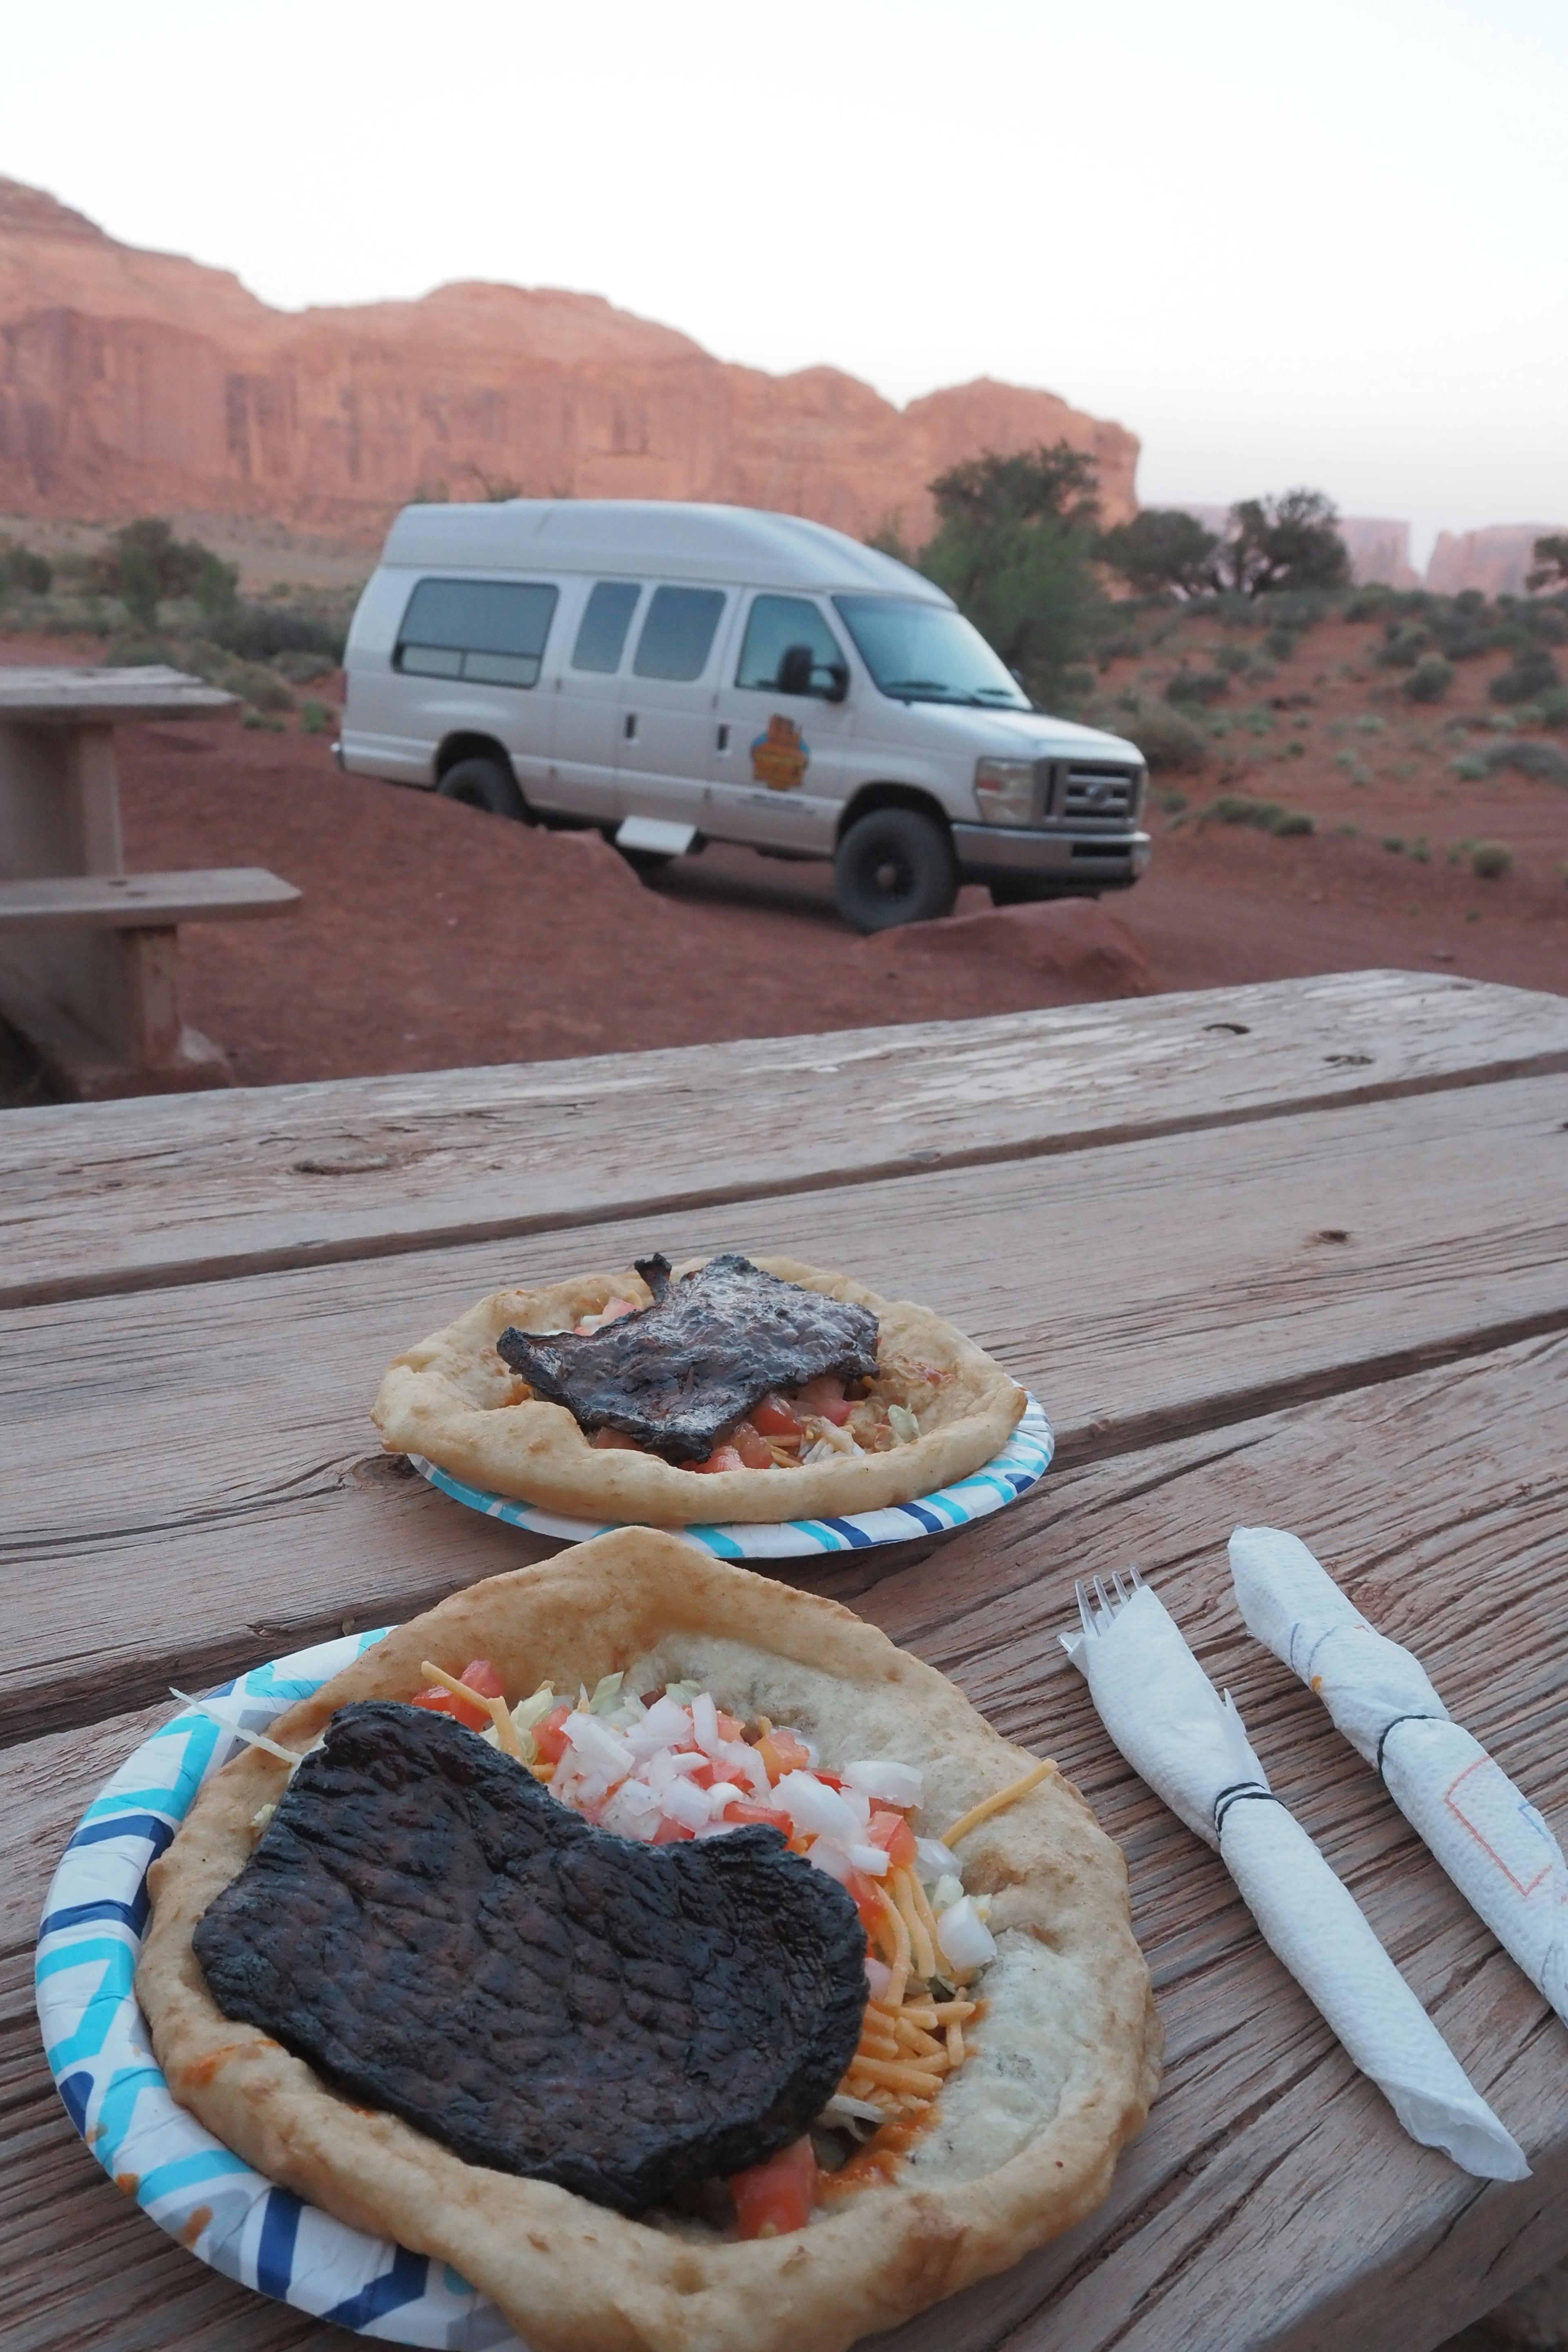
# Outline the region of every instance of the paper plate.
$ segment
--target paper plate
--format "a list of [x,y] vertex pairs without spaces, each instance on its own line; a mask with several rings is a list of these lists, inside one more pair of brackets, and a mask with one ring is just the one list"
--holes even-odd
[[[527,2352],[500,2312],[445,2263],[346,2227],[253,2169],[174,2102],[154,2057],[132,1981],[151,1906],[144,1884],[152,1862],[167,1848],[200,1787],[242,1744],[208,1717],[188,1709],[160,1727],[111,1779],[85,1813],[54,1875],[39,1934],[36,1973],[37,2005],[47,2061],[70,2119],[107,2173],[158,2225],[211,2266],[247,2287],[376,2340],[461,2352]],[[258,1731],[383,1638],[385,1629],[304,1650],[257,1669],[212,1696],[234,1722]]]
[[[1039,1402],[1030,1395],[1021,1420],[1000,1452],[970,1476],[910,1503],[837,1517],[810,1520],[689,1526],[673,1531],[721,1559],[754,1560],[838,1552],[897,1542],[963,1526],[1013,1503],[1043,1477],[1054,1453],[1054,1435]],[[579,1543],[615,1530],[621,1523],[599,1523],[570,1517],[468,1485],[419,1455],[410,1455],[411,1465],[434,1486],[460,1503],[508,1525]]]

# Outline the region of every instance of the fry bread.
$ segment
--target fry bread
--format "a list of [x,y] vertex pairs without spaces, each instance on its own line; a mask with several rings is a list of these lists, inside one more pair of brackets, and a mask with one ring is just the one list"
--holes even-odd
[[787,1470],[737,1470],[695,1475],[650,1454],[595,1448],[566,1408],[527,1397],[495,1348],[507,1325],[537,1331],[568,1328],[616,1296],[647,1304],[652,1296],[636,1271],[596,1272],[539,1290],[500,1290],[395,1360],[382,1381],[373,1414],[388,1451],[418,1454],[469,1484],[571,1516],[659,1527],[836,1517],[910,1501],[973,1473],[998,1451],[1025,1411],[1025,1393],[992,1358],[947,1321],[918,1305],[886,1300],[855,1280],[779,1255],[752,1261],[786,1281],[867,1307],[879,1318],[879,1385],[918,1414],[921,1435],[886,1453],[856,1453]]
[[[446,2261],[492,2299],[535,2352],[833,2352],[999,2270],[1077,2221],[1106,2195],[1118,2149],[1141,2127],[1158,2082],[1161,2039],[1147,1969],[1131,1930],[1124,1863],[1076,1790],[1056,1773],[964,1840],[967,1885],[991,1894],[999,1952],[977,1984],[986,2009],[969,2032],[970,2051],[899,2178],[821,2206],[805,2231],[741,2243],[689,2219],[626,2220],[552,2186],[474,2167],[392,2116],[353,2106],[272,2040],[217,2011],[190,1946],[195,1922],[249,1855],[256,1809],[279,1798],[288,1768],[261,1750],[247,1750],[210,1781],[149,1881],[156,1906],[136,1981],[159,2060],[176,2097],[251,2165],[347,2222]],[[280,1745],[302,1748],[348,1699],[411,1696],[426,1659],[456,1674],[475,1655],[489,1656],[513,1692],[549,1679],[564,1691],[624,1668],[637,1688],[694,1676],[736,1715],[793,1723],[819,1742],[826,1763],[879,1755],[918,1765],[924,1776],[923,1831],[935,1834],[1033,1760],[996,1735],[946,1680],[838,1605],[700,1555],[674,1537],[634,1528],[467,1590],[389,1636],[272,1727]]]

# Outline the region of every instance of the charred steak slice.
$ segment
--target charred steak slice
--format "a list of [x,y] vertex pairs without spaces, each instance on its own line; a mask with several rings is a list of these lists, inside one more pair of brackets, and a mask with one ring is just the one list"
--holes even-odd
[[447,1717],[390,1702],[356,1702],[332,1717],[324,1746],[305,1758],[247,1864],[197,1922],[194,1948],[222,2012],[258,2026],[357,2101],[393,2112],[475,2164],[546,2180],[630,2214],[687,2185],[757,2164],[803,2133],[840,2082],[857,2046],[867,1994],[864,1931],[845,1889],[789,1851],[777,1830],[759,1824],[709,1840],[654,1848],[602,1832],[548,1795],[527,1770]]
[[784,1281],[729,1252],[674,1284],[661,1257],[637,1263],[656,1297],[654,1304],[592,1333],[531,1334],[510,1327],[500,1336],[498,1351],[540,1399],[566,1407],[589,1435],[607,1427],[678,1460],[704,1460],[772,1389],[793,1389],[825,1374],[869,1379],[877,1369],[878,1319],[867,1309]]

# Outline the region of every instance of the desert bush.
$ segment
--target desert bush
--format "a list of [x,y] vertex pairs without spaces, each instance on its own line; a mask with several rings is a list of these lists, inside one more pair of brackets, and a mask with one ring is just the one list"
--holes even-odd
[[1252,658],[1247,648],[1239,644],[1222,645],[1215,652],[1214,662],[1216,668],[1234,677],[1246,672]]
[[1187,599],[1201,596],[1214,586],[1212,562],[1221,541],[1185,511],[1147,509],[1100,536],[1094,551],[1099,559],[1119,572],[1139,595],[1173,593]]
[[1526,586],[1531,592],[1558,587],[1568,587],[1568,534],[1554,534],[1537,538],[1533,543],[1534,567],[1527,577]]
[[[1350,563],[1332,502],[1320,492],[1297,488],[1279,496],[1240,501],[1230,509],[1228,533],[1214,560],[1215,584],[1254,599],[1268,592],[1339,588],[1350,584]],[[1291,616],[1277,613],[1272,617],[1289,622]]]
[[0,540],[0,601],[12,594],[26,596],[41,596],[49,593],[54,579],[53,568],[47,559],[15,541]]
[[1402,684],[1401,691],[1410,701],[1426,704],[1438,701],[1447,695],[1453,682],[1455,673],[1450,664],[1440,656],[1433,655],[1421,659]]
[[1124,715],[1107,721],[1114,730],[1134,741],[1152,770],[1198,771],[1205,765],[1208,755],[1207,740],[1202,730],[1174,707],[1140,700]]
[[1560,683],[1559,672],[1551,653],[1542,646],[1534,646],[1518,650],[1511,666],[1489,681],[1489,698],[1500,704],[1510,705],[1530,701]]
[[82,567],[86,585],[100,593],[119,595],[132,620],[150,632],[156,625],[160,603],[192,596],[205,615],[215,616],[233,607],[237,591],[238,572],[196,541],[178,541],[166,519],[143,517],[125,526]]
[[1489,745],[1482,757],[1487,773],[1507,767],[1521,773],[1558,782],[1568,782],[1568,758],[1558,745],[1535,738],[1501,739]]
[[1468,782],[1484,781],[1490,772],[1488,760],[1474,753],[1466,753],[1456,758],[1451,763],[1452,772],[1462,781]]
[[209,633],[213,640],[230,653],[250,661],[267,661],[287,653],[309,653],[330,657],[334,667],[342,660],[347,628],[334,619],[289,607],[242,602],[215,623]]
[[1192,670],[1184,662],[1164,688],[1165,700],[1177,705],[1210,705],[1227,697],[1230,686],[1230,677],[1224,669],[1218,668],[1204,671]]
[[1553,729],[1568,728],[1568,686],[1553,688],[1542,697],[1538,705],[1540,721],[1543,726]]
[[321,677],[332,675],[338,665],[329,653],[300,649],[287,649],[272,657],[272,666],[292,684],[299,686],[310,684]]
[[313,735],[326,732],[331,723],[332,714],[330,707],[317,699],[308,698],[300,704],[299,719],[301,730]]
[[1469,865],[1476,878],[1490,880],[1505,877],[1513,866],[1512,853],[1507,845],[1498,842],[1483,841],[1473,844],[1469,853]]
[[1219,796],[1201,812],[1201,820],[1253,827],[1279,836],[1310,835],[1314,831],[1314,820],[1304,812],[1289,811],[1279,803],[1241,795],[1230,794]]
[[1375,650],[1374,658],[1381,667],[1413,668],[1432,642],[1426,625],[1415,621],[1402,619],[1385,623],[1384,641]]

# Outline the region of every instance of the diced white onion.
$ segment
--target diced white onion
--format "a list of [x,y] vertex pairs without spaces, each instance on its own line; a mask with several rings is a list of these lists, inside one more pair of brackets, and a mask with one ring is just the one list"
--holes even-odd
[[708,1801],[710,1817],[716,1819],[721,1815],[727,1806],[742,1799],[745,1791],[732,1782],[724,1781],[711,1784],[705,1792]]
[[889,1856],[884,1849],[866,1843],[855,1843],[847,1849],[848,1859],[855,1868],[869,1875],[879,1878],[887,1874],[889,1864]]
[[840,1795],[808,1772],[795,1770],[783,1775],[774,1790],[774,1802],[787,1812],[797,1831],[828,1838],[844,1849],[857,1842],[862,1825],[856,1811]]
[[710,1818],[706,1792],[693,1786],[689,1780],[679,1776],[674,1778],[661,1798],[661,1808],[667,1818],[693,1831],[705,1825]]
[[923,1787],[921,1772],[916,1768],[884,1759],[851,1762],[843,1768],[840,1777],[848,1786],[874,1801],[903,1809],[918,1806],[921,1802]]
[[574,1712],[563,1727],[566,1740],[587,1767],[619,1777],[630,1771],[637,1760],[633,1748],[591,1714]]
[[942,1954],[955,1968],[965,1970],[978,1968],[995,1957],[997,1948],[994,1939],[976,1913],[973,1900],[965,1896],[937,1915],[937,1940]]
[[960,1876],[960,1865],[957,1857],[940,1841],[924,1838],[916,1838],[917,1870],[923,1883],[931,1885],[948,1876]]
[[689,1736],[689,1719],[684,1707],[665,1694],[658,1698],[634,1727],[630,1735],[631,1742],[640,1754],[648,1754],[660,1746],[670,1745]]
[[846,1853],[828,1841],[819,1837],[816,1839],[808,1849],[806,1858],[810,1864],[842,1885],[847,1884],[851,1871],[851,1865]]
[[867,1979],[872,1999],[879,1999],[885,1994],[891,1981],[891,1969],[875,1956],[868,1953],[864,1963]]
[[715,1703],[710,1694],[704,1692],[699,1694],[691,1703],[692,1729],[699,1748],[710,1758],[715,1757],[721,1745]]
[[772,1803],[772,1790],[761,1758],[754,1748],[744,1742],[723,1743],[717,1763],[728,1777],[742,1780],[758,1802]]
[[694,1832],[695,1837],[699,1840],[732,1832],[745,1825],[730,1822],[715,1816]]
[[828,2121],[855,2119],[880,2125],[889,2121],[886,2113],[869,2103],[839,2092],[830,2098],[822,2111],[822,2117]]

